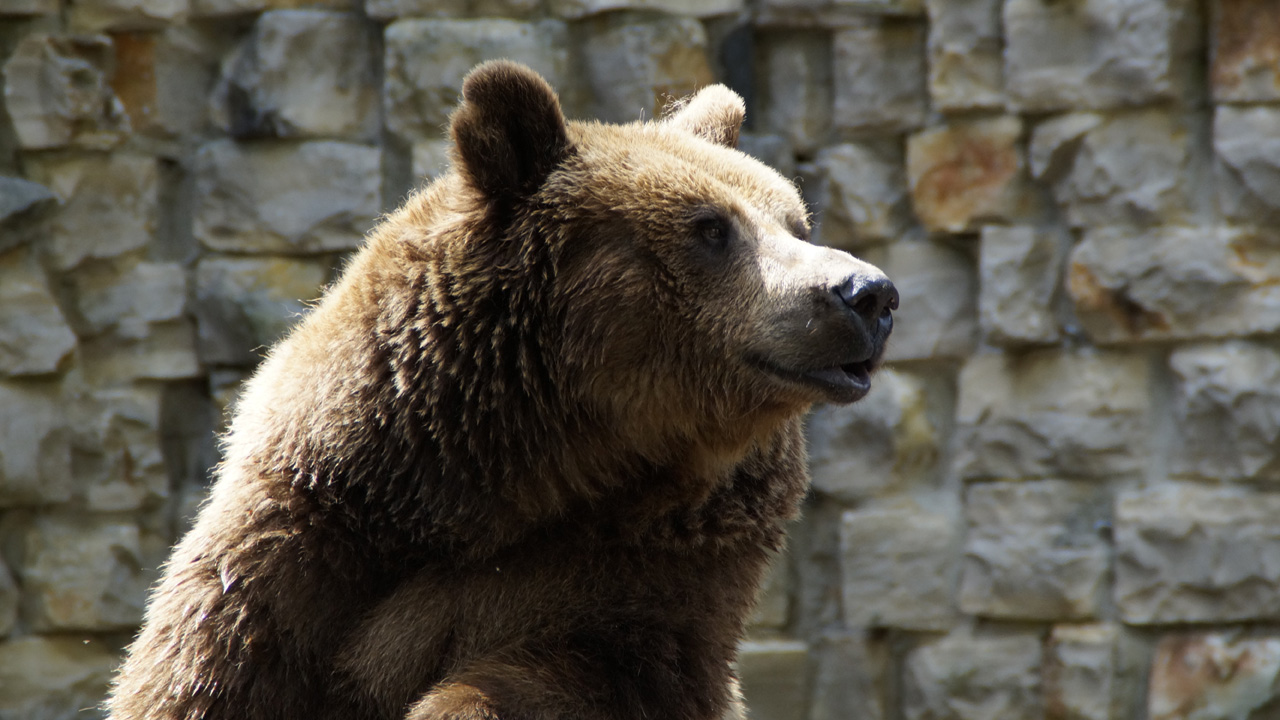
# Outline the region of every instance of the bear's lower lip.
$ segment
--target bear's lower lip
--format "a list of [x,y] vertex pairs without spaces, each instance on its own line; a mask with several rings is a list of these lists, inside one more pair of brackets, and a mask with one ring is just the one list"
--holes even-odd
[[787,370],[765,362],[758,363],[764,370],[781,379],[819,391],[830,402],[842,404],[852,403],[864,397],[870,390],[870,376],[875,363],[872,359],[867,361],[846,363],[838,366],[802,371]]

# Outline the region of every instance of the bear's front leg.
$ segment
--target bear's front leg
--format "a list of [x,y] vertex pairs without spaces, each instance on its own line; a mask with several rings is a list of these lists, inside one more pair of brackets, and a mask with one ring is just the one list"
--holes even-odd
[[405,720],[499,720],[499,716],[490,699],[482,689],[462,683],[452,682],[438,687],[426,695],[413,705],[407,715]]
[[586,717],[579,708],[574,706],[567,690],[568,684],[553,677],[547,668],[535,669],[502,662],[491,662],[476,666],[448,678],[414,703],[406,716],[406,720],[560,720],[567,717]]

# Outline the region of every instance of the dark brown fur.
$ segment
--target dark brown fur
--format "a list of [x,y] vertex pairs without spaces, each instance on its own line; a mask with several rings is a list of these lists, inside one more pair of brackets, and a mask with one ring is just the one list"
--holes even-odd
[[[488,718],[719,718],[735,703],[731,664],[762,573],[807,485],[799,415],[824,392],[753,367],[745,358],[796,372],[848,362],[849,351],[872,365],[882,351],[888,321],[869,330],[826,306],[831,272],[876,275],[873,268],[793,239],[808,232],[803,206],[791,185],[733,149],[742,115],[740,99],[722,88],[708,88],[668,121],[627,126],[565,123],[554,94],[537,75],[510,63],[490,63],[470,75],[452,123],[456,168],[382,223],[313,313],[274,351],[243,393],[211,498],[169,563],[109,704],[115,720]],[[738,245],[720,250],[708,223],[730,226]]]

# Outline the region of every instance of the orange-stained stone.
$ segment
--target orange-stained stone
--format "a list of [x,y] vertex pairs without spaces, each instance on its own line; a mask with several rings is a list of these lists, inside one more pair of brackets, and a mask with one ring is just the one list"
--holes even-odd
[[114,75],[110,84],[124,105],[134,130],[144,130],[155,125],[157,92],[155,69],[155,57],[156,39],[154,32],[120,32],[112,35],[116,53]]
[[1022,159],[1017,144],[1022,131],[1021,121],[1015,117],[1005,116],[992,119],[964,122],[925,131],[909,138],[907,153],[907,170],[915,212],[925,226],[932,231],[963,232],[975,230],[982,221],[1006,222],[1018,215],[1026,201],[1023,185]]
[[1213,50],[1210,72],[1210,82],[1214,99],[1221,101],[1264,101],[1280,99],[1280,0],[1219,0],[1216,4]]

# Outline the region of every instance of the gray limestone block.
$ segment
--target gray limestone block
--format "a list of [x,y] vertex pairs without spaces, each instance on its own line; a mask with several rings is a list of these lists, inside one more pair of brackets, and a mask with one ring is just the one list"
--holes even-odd
[[808,682],[809,648],[804,642],[782,640],[746,641],[740,645],[737,668],[749,717],[753,720],[804,720]]
[[451,164],[450,154],[452,145],[448,140],[434,140],[414,143],[411,149],[412,163],[412,172],[416,183],[423,185],[444,175],[448,170]]
[[375,147],[331,141],[241,144],[228,140],[216,140],[201,147],[195,154],[194,167],[196,205],[193,230],[197,239],[208,249],[227,252],[304,254],[354,249],[373,225],[381,209],[380,151]]
[[838,131],[850,133],[900,133],[915,129],[924,124],[928,108],[926,88],[925,31],[922,24],[913,22],[881,22],[839,30],[833,36],[834,87],[833,124]]
[[0,6],[0,17],[7,16],[21,17],[25,16],[53,14],[59,11],[59,0],[5,0]]
[[1210,4],[1212,12],[1209,81],[1213,99],[1219,102],[1273,102],[1280,99],[1280,26],[1280,6],[1272,0],[1221,0]]
[[98,35],[59,36],[35,33],[22,38],[3,66],[4,92],[3,101],[21,149],[47,149],[71,145],[105,150],[119,143],[129,131],[130,125],[124,106],[111,88],[109,69],[114,60],[114,45],[109,37]]
[[0,638],[9,635],[14,629],[18,615],[20,591],[5,561],[0,557]]
[[68,19],[70,28],[75,32],[88,33],[110,31],[130,31],[159,29],[167,24],[183,22],[189,10],[190,0],[77,0],[71,4]]
[[89,263],[67,275],[78,315],[85,323],[87,335],[112,331],[125,338],[141,338],[147,334],[152,323],[176,320],[182,317],[186,306],[188,287],[185,270],[180,264],[140,261],[135,258],[124,258],[119,261]]
[[4,452],[0,454],[0,507],[49,504],[69,500],[72,490],[71,433],[59,385],[47,382],[20,382],[0,381],[0,437],[4,438]]
[[[19,221],[22,217],[54,202],[57,198],[48,188],[18,177],[0,177],[0,228],[9,223]],[[6,249],[0,246],[0,250]]]
[[942,452],[942,435],[929,414],[927,389],[922,378],[886,368],[875,376],[869,396],[853,405],[819,407],[809,416],[807,424],[811,476],[814,489],[843,502],[854,502],[884,495],[922,484],[932,473]]
[[886,720],[888,707],[887,691],[891,665],[888,643],[880,639],[873,639],[868,632],[828,632],[818,637],[811,650],[814,659],[812,699],[808,717],[812,720],[843,720],[850,717],[859,720]]
[[973,259],[962,249],[938,242],[911,240],[886,245],[883,259],[873,259],[894,281],[900,293],[900,309],[895,312],[895,328],[885,356],[891,361],[942,359],[963,359],[973,351],[977,335],[977,279]]
[[1001,17],[1002,0],[926,0],[929,22],[927,45],[928,65],[928,87],[933,107],[944,112],[1003,108],[1005,104],[1003,73],[1003,47]]
[[736,13],[745,9],[746,3],[742,0],[549,0],[549,6],[552,12],[561,17],[568,19],[577,19],[592,15],[622,10],[632,10],[658,12],[701,18]]
[[215,124],[236,137],[340,137],[369,141],[378,137],[380,118],[374,51],[377,43],[368,24],[356,14],[315,10],[276,10],[261,15],[246,38],[225,63],[213,99]]
[[786,178],[796,178],[796,159],[791,146],[785,139],[777,135],[749,133],[744,133],[739,136],[738,150],[759,160],[777,171]]
[[959,557],[957,522],[951,514],[927,509],[910,504],[867,507],[843,513],[840,531],[840,564],[843,612],[846,626],[853,628],[883,627],[930,631],[944,630],[952,626],[956,619],[953,592]]
[[966,628],[960,628],[940,639],[923,643],[908,654],[903,668],[902,691],[903,717],[908,720],[1000,720],[1041,718],[1045,716],[1041,692],[1042,646],[1038,634],[1025,632],[978,634]]
[[184,317],[180,320],[152,323],[147,334],[138,338],[129,338],[107,333],[83,340],[81,344],[80,364],[87,383],[100,387],[133,382],[139,380],[169,380],[198,377],[202,372],[196,352],[195,326],[189,319]]
[[1115,508],[1116,569],[1114,599],[1123,620],[1130,624],[1275,620],[1280,617],[1280,527],[1274,519],[1280,514],[1280,495],[1240,487],[1166,484],[1120,493]]
[[1149,419],[1149,367],[1145,356],[1118,352],[1041,350],[1017,355],[988,353],[973,356],[960,371],[958,392],[955,466],[962,478],[1020,479],[1054,477],[1099,478],[1140,473],[1146,461]]
[[1273,716],[1280,697],[1280,637],[1272,631],[1243,632],[1234,628],[1218,631],[1173,632],[1163,637],[1157,646],[1151,667],[1146,716],[1155,720],[1182,718],[1242,718],[1248,720],[1262,720]]
[[162,425],[161,421],[162,387],[155,383],[132,383],[94,389],[78,382],[73,375],[64,389],[69,424],[73,432],[72,445],[75,456],[75,480],[72,498],[93,512],[136,511],[148,505],[155,506],[170,495],[170,479],[161,442]]
[[812,165],[813,171],[804,186],[806,195],[818,209],[818,226],[814,241],[828,246],[854,251],[869,245],[894,241],[906,232],[912,221],[901,147],[897,142],[867,142],[834,145],[821,149]]
[[568,29],[563,22],[549,20],[529,22],[502,19],[452,20],[407,19],[391,23],[385,30],[385,79],[383,87],[383,101],[387,129],[409,142],[439,139],[458,100],[463,78],[477,64],[488,59],[505,58],[526,64],[542,75],[559,91],[569,113],[576,108],[571,95]]
[[1046,480],[1019,482],[975,483],[966,488],[965,506],[968,528],[959,593],[959,607],[964,613],[991,618],[1017,620],[1075,620],[1097,617],[1103,606],[1109,571],[1109,549],[1102,533],[1110,521],[1110,497],[1102,487],[1078,481]]
[[609,122],[626,122],[657,117],[669,103],[715,81],[707,54],[708,39],[703,24],[691,17],[629,13],[611,13],[583,21],[576,28],[582,33],[581,50],[588,98],[587,115]]
[[58,197],[60,206],[40,222],[44,236],[40,243],[45,254],[57,270],[68,270],[89,259],[112,258],[144,247],[153,241],[159,214],[158,187],[159,172],[156,158],[125,152],[108,154],[43,154],[27,158],[25,164],[30,178],[50,188]]
[[[474,0],[363,0],[365,12],[372,18],[379,20],[393,20],[403,18],[449,18],[467,16]],[[514,4],[529,4],[517,0]]]
[[1215,480],[1242,479],[1280,481],[1280,351],[1267,344],[1234,340],[1222,343],[1182,346],[1171,352],[1169,363],[1174,383],[1173,406],[1176,437],[1169,461],[1170,473]]
[[112,675],[119,662],[119,655],[100,640],[73,635],[53,636],[32,635],[0,642],[0,717],[27,720],[68,720],[87,717],[85,709],[99,706],[106,697]]
[[206,257],[196,267],[194,311],[198,322],[200,358],[209,365],[253,365],[307,310],[307,302],[318,297],[331,272],[331,262],[325,258],[286,258],[272,257],[250,258]]
[[1018,110],[1039,112],[1069,109],[1095,109],[1147,104],[1160,101],[1190,99],[1194,90],[1200,51],[1198,4],[1192,0],[1082,0],[1065,4],[1052,0],[1006,0],[1002,13],[1006,40],[1004,77],[1010,102]]
[[22,247],[0,254],[0,376],[49,374],[57,371],[65,359],[76,347],[76,337],[51,291],[45,274],[32,250]]
[[1113,622],[1054,625],[1050,633],[1045,648],[1043,672],[1044,703],[1047,709],[1046,717],[1076,720],[1117,720],[1136,717],[1140,711],[1138,707],[1145,699],[1148,658],[1143,643],[1124,627]]
[[1055,307],[1061,283],[1066,251],[1070,239],[1062,229],[1053,227],[1013,226],[993,226],[985,226],[982,231],[978,274],[981,279],[979,297],[979,322],[984,339],[991,344],[1010,347],[1056,343],[1061,335]]
[[1219,207],[1226,218],[1240,223],[1275,226],[1280,220],[1280,108],[1266,106],[1236,107],[1223,105],[1217,108],[1214,117],[1213,140],[1216,162]]
[[1280,329],[1280,306],[1276,301],[1276,282],[1280,275],[1280,235],[1268,230],[1219,227],[1162,227],[1138,232],[1117,228],[1089,231],[1068,257],[1067,288],[1081,325],[1090,338],[1101,344],[1120,344],[1154,340],[1210,338],[1247,335]]
[[1204,203],[1198,196],[1199,161],[1195,147],[1197,118],[1160,109],[1146,109],[1105,116],[1090,113],[1059,116],[1039,124],[1032,133],[1030,155],[1034,174],[1051,185],[1053,195],[1070,225],[1077,227],[1100,227],[1116,225],[1146,226],[1164,223],[1188,223]]
[[812,153],[824,143],[831,129],[833,84],[832,46],[822,36],[811,33],[788,30],[764,33],[759,39],[760,74],[758,78],[758,109],[754,113],[758,123],[756,127],[783,137],[801,154]]

